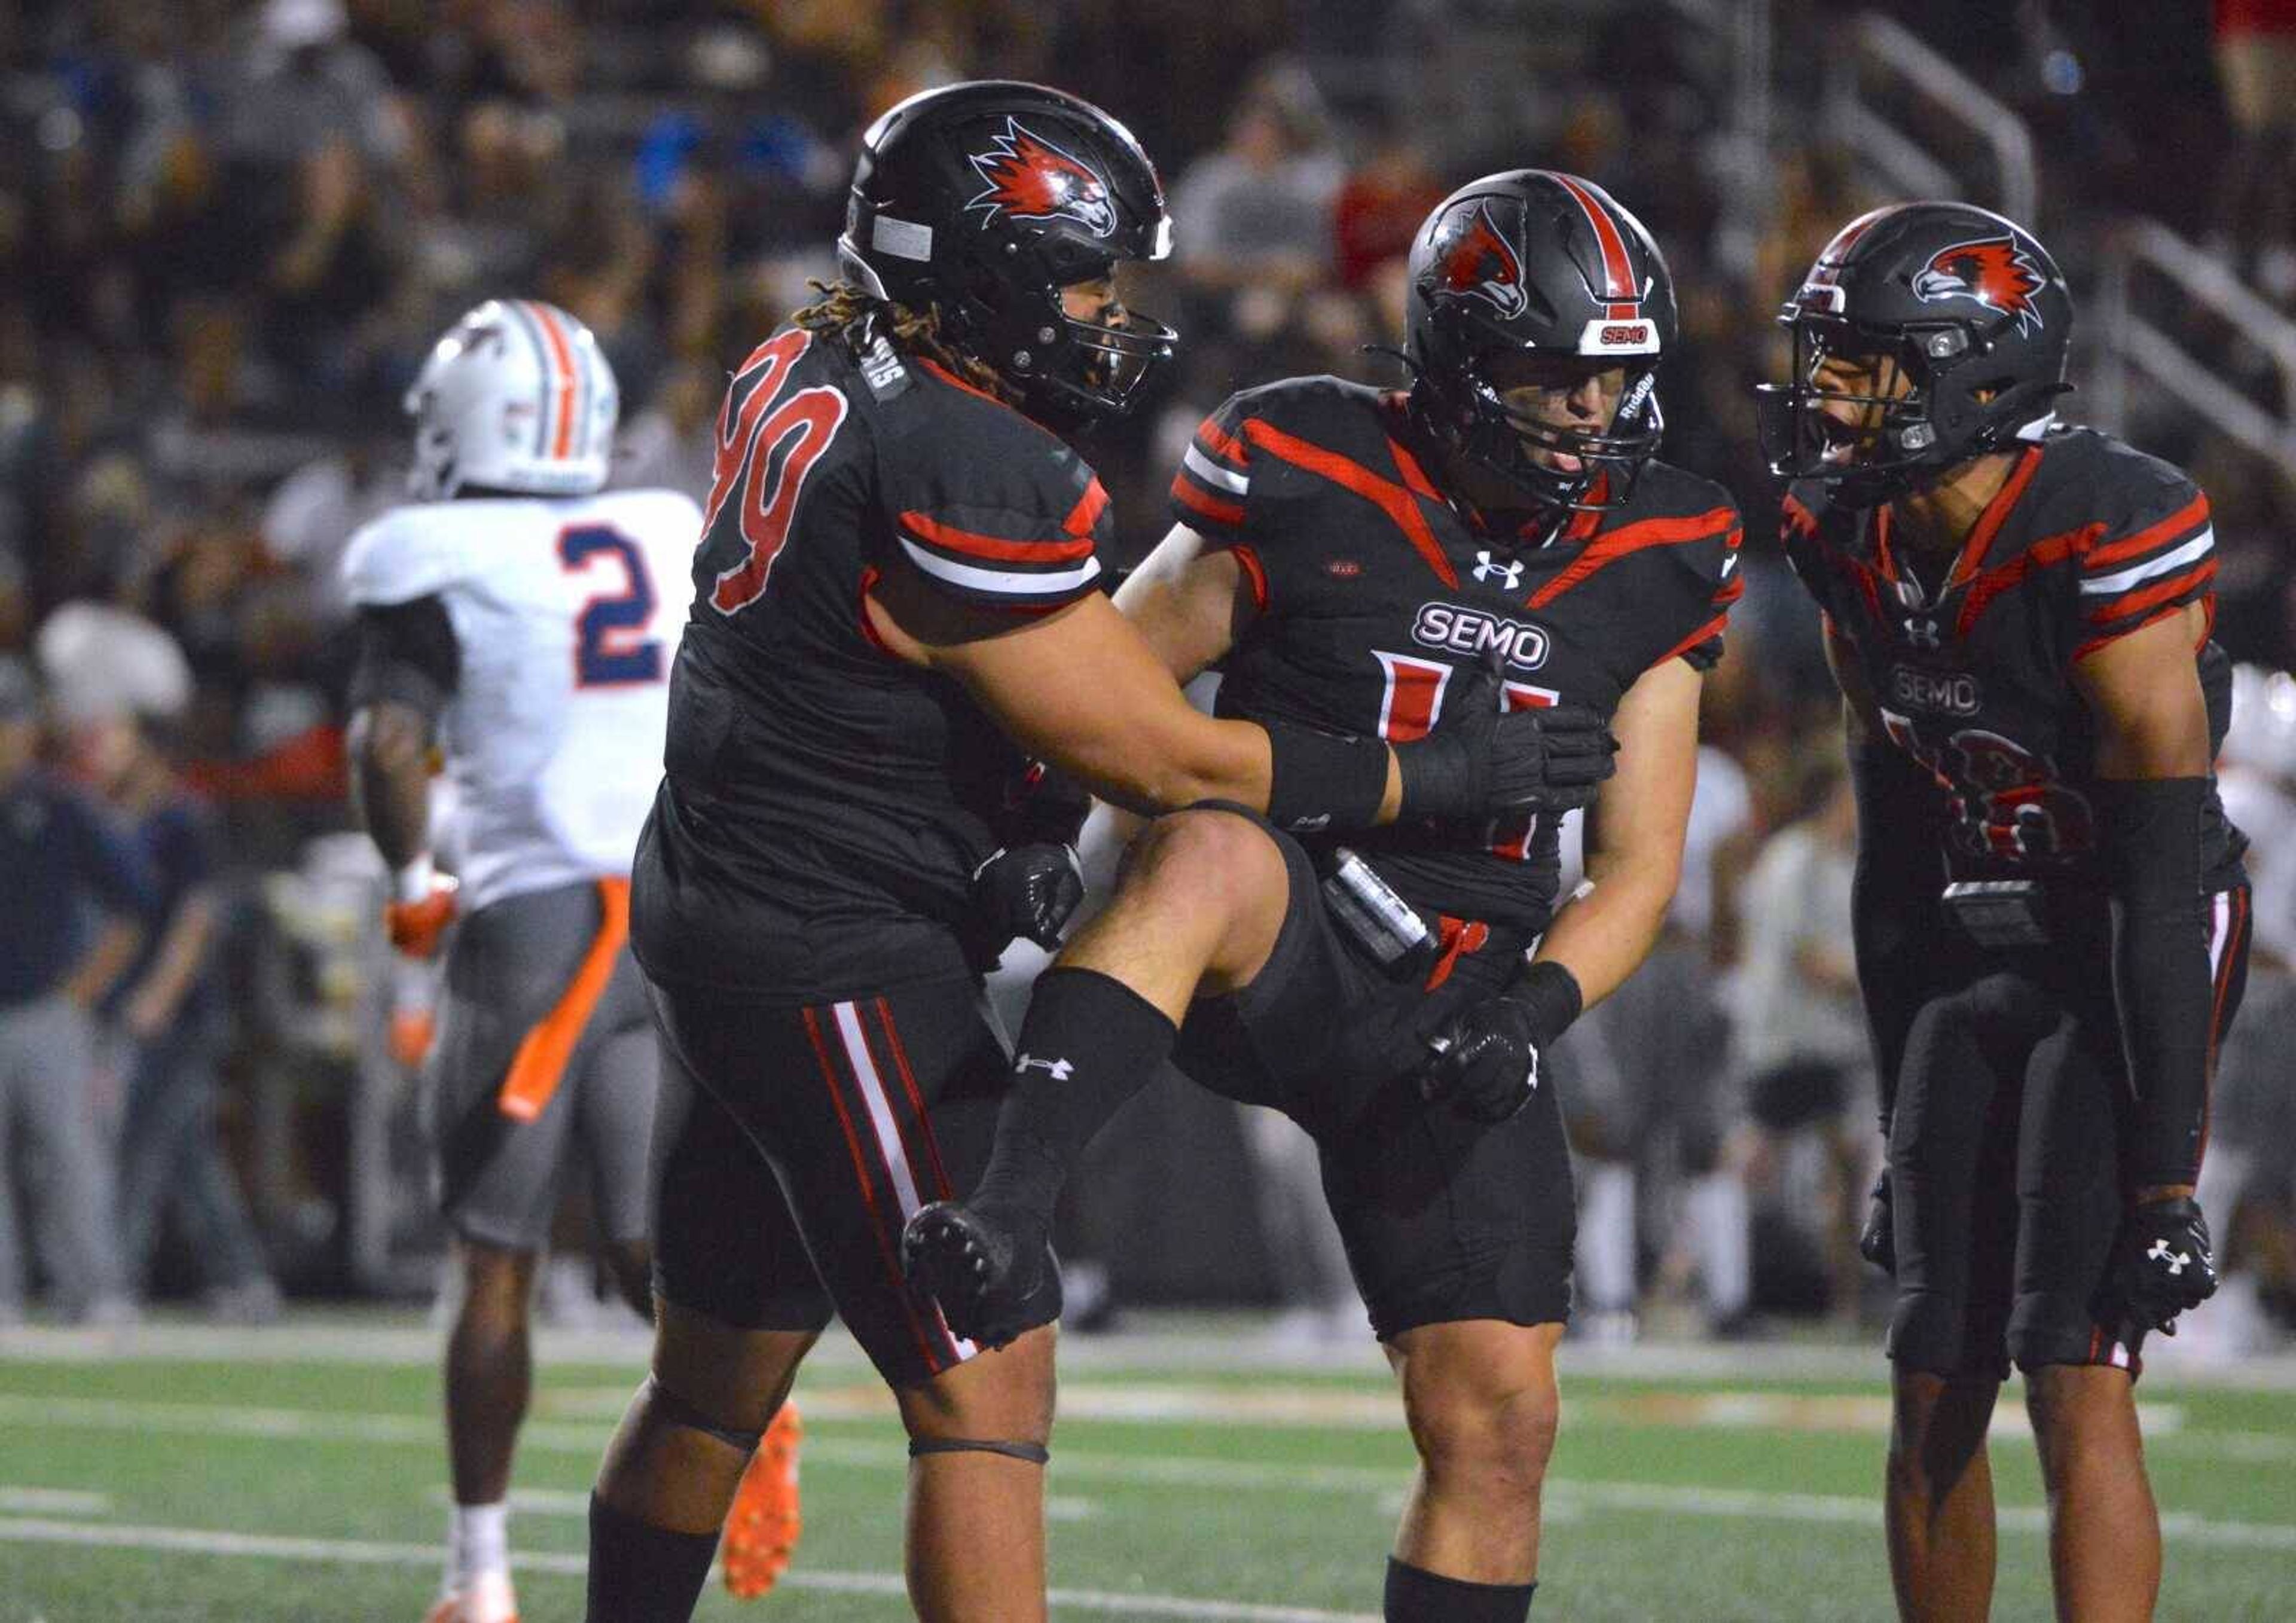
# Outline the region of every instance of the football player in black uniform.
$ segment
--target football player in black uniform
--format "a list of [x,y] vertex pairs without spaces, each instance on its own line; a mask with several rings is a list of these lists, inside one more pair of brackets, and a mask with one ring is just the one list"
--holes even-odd
[[1044,1241],[1059,1182],[1088,1135],[1168,1053],[1186,1075],[1231,1096],[1285,1110],[1313,1133],[1355,1275],[1398,1377],[1422,1465],[1387,1571],[1389,1619],[1521,1623],[1536,1585],[1540,1483],[1558,1422],[1553,1355],[1567,1318],[1574,1211],[1561,1115],[1538,1053],[1630,973],[1653,942],[1676,884],[1693,784],[1699,698],[1739,583],[1737,512],[1721,488],[1652,459],[1660,435],[1652,375],[1677,326],[1669,272],[1642,225],[1596,186],[1568,175],[1521,169],[1479,179],[1444,201],[1421,226],[1410,266],[1407,396],[1318,376],[1239,393],[1200,428],[1172,486],[1177,528],[1117,598],[1178,678],[1224,661],[1218,714],[1406,741],[1499,687],[1510,706],[1594,714],[1616,731],[1616,770],[1590,816],[1585,890],[1559,904],[1555,809],[1463,835],[1409,822],[1368,835],[1273,822],[1240,805],[1201,807],[1153,822],[1133,846],[1117,896],[1042,978],[1025,1025],[988,1176],[964,1202],[931,1207],[909,1225],[908,1258],[956,1326],[995,1340],[1053,1310]]
[[2240,1000],[2249,936],[2242,837],[2224,818],[2211,769],[2228,718],[2229,665],[2210,637],[2215,561],[2208,501],[2180,471],[2092,430],[2056,423],[2073,310],[2057,266],[2026,230],[1962,204],[1915,203],[1868,213],[1835,236],[1781,314],[1796,347],[1790,381],[1764,389],[1763,424],[1774,471],[1797,480],[1784,505],[1789,556],[1822,609],[1845,709],[1862,827],[1854,903],[1857,966],[1877,1050],[1888,1164],[1867,1230],[1868,1255],[1895,1273],[1893,1426],[1886,1504],[1892,1574],[1905,1617],[1982,1619],[1992,1592],[1995,1531],[1986,1430],[2010,1362],[2021,1367],[2048,1491],[2058,1615],[2089,1619],[2149,1619],[2160,1577],[2160,1538],[2132,1403],[2141,1340],[2213,1291],[2210,1234],[2194,1199],[2215,1045]]
[[[664,778],[634,866],[631,931],[663,1037],[664,1076],[653,1143],[657,1334],[653,1368],[610,1446],[593,1500],[589,1616],[619,1623],[688,1616],[742,1468],[833,1307],[896,1390],[913,1445],[908,1569],[912,1601],[926,1619],[1021,1620],[1044,1615],[1040,1471],[1052,1407],[1048,1333],[983,1360],[902,1277],[896,1248],[905,1217],[980,1174],[1008,1068],[979,1006],[979,970],[1020,930],[1048,937],[1077,895],[1070,855],[1007,800],[1027,746],[1111,799],[1148,811],[1220,796],[1293,820],[1360,828],[1405,816],[1472,823],[1538,801],[1562,728],[1480,710],[1398,744],[1201,717],[1098,587],[1108,504],[1094,472],[1054,430],[1123,411],[1173,339],[1115,302],[1119,265],[1163,254],[1169,227],[1153,168],[1122,126],[1075,98],[1029,85],[977,82],[928,93],[895,107],[865,136],[840,253],[847,279],[762,344],[735,373],[722,411],[691,619],[673,672]],[[1587,759],[1605,758],[1591,727],[1574,735]]]

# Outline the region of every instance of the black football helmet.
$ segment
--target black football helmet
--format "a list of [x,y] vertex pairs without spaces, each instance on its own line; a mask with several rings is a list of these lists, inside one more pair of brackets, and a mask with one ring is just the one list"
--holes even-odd
[[865,132],[838,250],[844,271],[873,296],[939,312],[940,337],[989,366],[1015,390],[1032,416],[1063,428],[1125,412],[1150,375],[1173,354],[1176,333],[1135,314],[1122,326],[1071,319],[1061,307],[1060,289],[1108,274],[1119,260],[1159,260],[1169,253],[1170,225],[1157,173],[1137,142],[1121,124],[1088,102],[1046,86],[1014,81],[974,81],[923,92],[890,109]]
[[[2050,255],[2027,231],[1999,215],[1961,202],[1918,202],[1882,208],[1849,223],[1825,247],[1777,318],[1793,336],[1792,371],[1787,383],[1758,385],[1758,421],[1766,457],[1776,476],[1824,481],[1849,502],[1867,506],[1921,488],[1956,465],[2038,431],[2054,415],[2051,401],[2070,387],[2064,380],[2073,310],[2064,280]],[[1833,355],[1896,362],[1912,382],[1911,392],[1898,398],[1827,393],[1812,386],[1813,370]],[[1845,400],[1879,409],[1878,427],[1854,430],[1823,413],[1824,402]],[[1826,448],[1855,437],[1863,448],[1829,461]]]
[[[1655,367],[1677,338],[1677,315],[1671,279],[1662,256],[1641,223],[1592,182],[1556,172],[1524,168],[1491,175],[1464,186],[1439,205],[1418,229],[1408,264],[1406,358],[1415,373],[1411,408],[1425,430],[1452,452],[1501,476],[1541,507],[1584,510],[1623,504],[1660,442],[1663,420],[1654,391]],[[1511,412],[1488,373],[1493,357],[1513,350],[1589,358],[1623,366],[1628,382],[1612,422],[1598,430],[1566,430],[1532,422]],[[1532,448],[1568,454],[1581,463],[1574,472],[1543,466],[1531,457]]]

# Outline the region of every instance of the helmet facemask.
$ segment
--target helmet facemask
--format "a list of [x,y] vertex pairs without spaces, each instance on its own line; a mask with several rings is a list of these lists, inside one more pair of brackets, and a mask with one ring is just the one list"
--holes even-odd
[[[1779,319],[1792,335],[1792,358],[1789,382],[1756,386],[1758,430],[1769,469],[1777,478],[1821,481],[1854,505],[1872,505],[1923,488],[1972,458],[1997,450],[2048,417],[2046,402],[2069,386],[1994,377],[1983,363],[1992,340],[1972,323],[1950,321],[1873,329],[1797,302],[1787,306]],[[1890,390],[1900,375],[1909,382],[1906,393],[1857,393],[1821,387],[1816,375],[1829,357],[1852,360]],[[1825,409],[1845,403],[1860,408],[1861,422],[1849,424]]]
[[1062,288],[1114,275],[1118,262],[1058,263],[1071,256],[1046,252],[1046,244],[1021,250],[1040,261],[1043,279],[1020,290],[1005,280],[978,279],[943,306],[943,332],[955,347],[986,364],[1020,397],[1030,415],[1058,430],[1073,431],[1128,413],[1150,381],[1175,352],[1178,335],[1168,326],[1114,304],[1110,310],[1118,319],[1090,320],[1070,315],[1062,304]]
[[[1412,397],[1420,421],[1455,456],[1499,479],[1537,508],[1576,512],[1610,509],[1630,500],[1644,465],[1655,455],[1663,435],[1663,417],[1655,390],[1657,356],[1556,357],[1583,360],[1590,370],[1623,369],[1625,378],[1618,406],[1603,428],[1562,426],[1527,416],[1508,404],[1505,391],[1491,374],[1492,362],[1507,354],[1554,354],[1518,345],[1488,343],[1470,349],[1473,324],[1439,318],[1429,324],[1423,354],[1411,357],[1417,373]],[[1565,470],[1538,460],[1540,453],[1573,458],[1579,466]]]

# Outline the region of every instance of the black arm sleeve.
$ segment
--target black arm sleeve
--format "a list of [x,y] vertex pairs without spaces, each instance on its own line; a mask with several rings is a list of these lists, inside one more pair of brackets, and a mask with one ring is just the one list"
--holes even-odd
[[2208,943],[2208,907],[2202,884],[2202,831],[2211,785],[2206,777],[2098,782],[2095,788],[2112,912],[2113,982],[2125,1057],[2137,1104],[2127,1166],[2135,1185],[2191,1184],[2197,1176],[2208,1092],[2207,1066],[2212,999]]
[[398,604],[365,606],[359,611],[357,657],[349,684],[348,704],[352,711],[382,701],[403,703],[433,722],[455,693],[460,676],[460,649],[442,599],[434,594]]
[[1849,767],[1858,815],[1858,840],[1852,882],[1852,933],[1857,975],[1874,1058],[1882,1129],[1888,1133],[1907,1032],[1928,988],[1946,925],[1939,901],[1941,885],[1939,791],[1927,773],[1894,746],[1872,742],[1851,745]]

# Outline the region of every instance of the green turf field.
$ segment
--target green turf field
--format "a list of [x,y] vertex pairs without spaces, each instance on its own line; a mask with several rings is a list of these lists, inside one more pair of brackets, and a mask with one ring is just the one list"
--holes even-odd
[[[138,1332],[118,1356],[105,1344],[21,1332],[0,1342],[0,1621],[419,1619],[434,1593],[444,1476],[429,1332],[401,1322],[335,1322],[224,1336]],[[1050,1482],[1056,1617],[1230,1619],[1275,1623],[1375,1618],[1382,1561],[1410,1458],[1375,1358],[1357,1349],[1330,1368],[1249,1367],[1223,1350],[1248,1346],[1250,1325],[1074,1345]],[[1538,1617],[1702,1623],[1878,1619],[1890,1615],[1874,1494],[1882,1447],[1882,1386],[1862,1354],[1759,1345],[1680,1358],[1566,1353],[1564,1429],[1551,1480]],[[2169,1517],[2169,1575],[2161,1618],[2218,1623],[2296,1619],[2296,1384],[2283,1363],[2245,1386],[2148,1376],[2143,1389],[2156,1487]],[[898,1619],[900,1435],[865,1365],[834,1348],[800,1381],[806,1531],[794,1570],[768,1600],[737,1604],[712,1587],[699,1616],[799,1621]],[[641,1367],[641,1340],[565,1350],[545,1342],[537,1403],[520,1458],[512,1530],[526,1623],[579,1617],[585,1492],[604,1436]],[[2037,1477],[2022,1430],[2004,1430],[1994,1452],[2005,1508],[1997,1618],[2048,1616]]]

